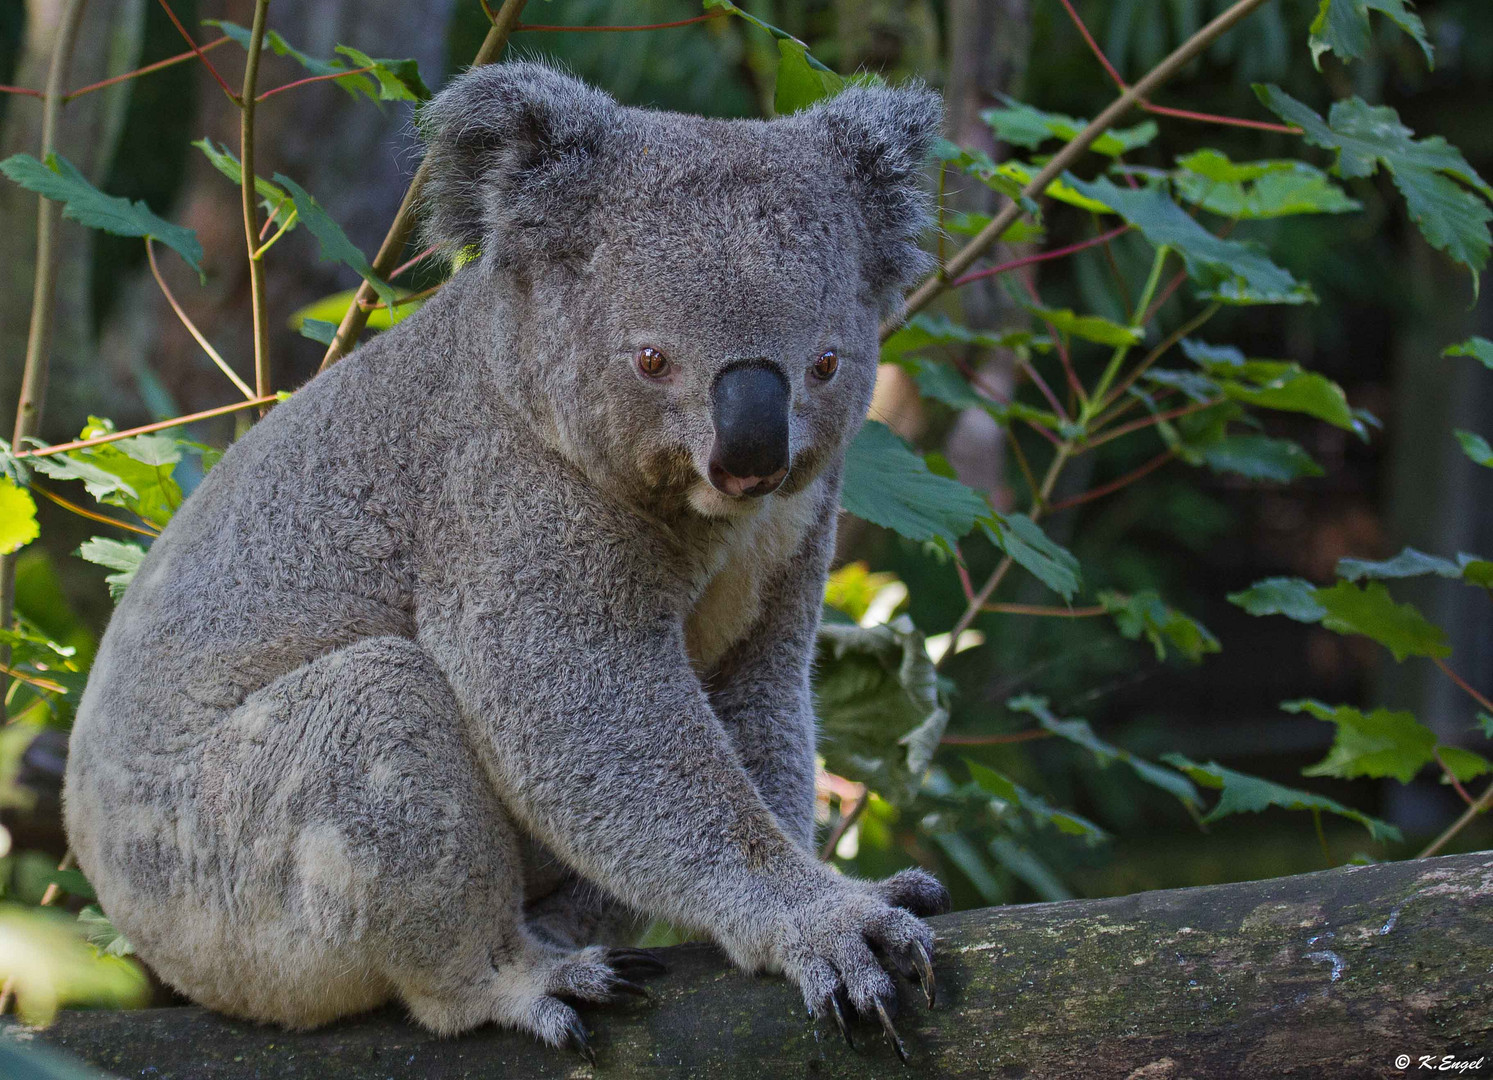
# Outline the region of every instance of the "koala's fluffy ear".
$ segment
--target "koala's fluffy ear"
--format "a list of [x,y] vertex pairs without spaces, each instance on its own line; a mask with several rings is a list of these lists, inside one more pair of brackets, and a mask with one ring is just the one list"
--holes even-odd
[[484,66],[460,76],[422,108],[417,124],[427,145],[427,176],[421,189],[421,227],[426,240],[451,256],[473,246],[498,265],[520,264],[541,257],[555,259],[583,253],[587,233],[582,220],[590,202],[588,177],[593,160],[614,127],[618,107],[611,97],[544,65],[524,62]]
[[832,154],[842,162],[869,233],[864,271],[871,289],[888,295],[929,272],[934,260],[918,246],[918,238],[931,221],[931,203],[920,172],[940,129],[943,116],[942,98],[919,83],[898,88],[852,87],[810,109],[803,117],[822,131]]

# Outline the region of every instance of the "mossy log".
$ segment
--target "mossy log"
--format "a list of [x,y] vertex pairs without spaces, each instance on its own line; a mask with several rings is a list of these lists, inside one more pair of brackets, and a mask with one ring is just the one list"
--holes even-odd
[[937,919],[938,1003],[930,1012],[913,986],[904,986],[898,1024],[910,1054],[910,1067],[901,1066],[874,1024],[855,1024],[856,1049],[847,1048],[831,1026],[812,1027],[794,990],[780,979],[743,976],[708,946],[683,946],[663,952],[671,971],[652,982],[652,1002],[586,1012],[598,1059],[596,1065],[508,1032],[488,1030],[452,1039],[436,1039],[389,1010],[301,1035],[233,1021],[196,1008],[68,1014],[36,1038],[119,1076],[190,1080],[255,1077],[289,1080],[605,1077],[685,1078],[1046,1077],[1147,1078],[1400,1076],[1425,1073],[1419,1059],[1488,1060],[1454,1075],[1493,1075],[1493,852],[1329,871],[1275,880],[1149,893],[1120,898],[969,911]]

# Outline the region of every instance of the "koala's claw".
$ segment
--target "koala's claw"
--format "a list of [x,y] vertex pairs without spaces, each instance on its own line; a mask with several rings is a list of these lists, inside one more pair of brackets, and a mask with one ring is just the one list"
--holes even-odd
[[590,1044],[589,1037],[578,1017],[572,1016],[567,1025],[562,1046],[567,1049],[574,1049],[594,1067],[598,1063],[594,1048]]
[[646,987],[626,979],[619,978],[611,985],[611,991],[614,998],[620,995],[627,995],[651,1000],[652,995]]
[[[841,986],[836,988],[829,998],[828,1003],[837,1026],[847,1045],[853,1050],[855,1046],[850,1029],[846,1021],[845,1010],[849,1005],[845,989]],[[842,1006],[842,998],[846,999]]]
[[880,998],[875,1001],[875,1008],[884,1033],[899,1058],[904,1065],[908,1064],[909,1057],[904,1044],[893,1024],[886,1005]]
[[669,969],[652,950],[632,948],[609,948],[606,954],[606,962],[618,972],[639,977],[666,973]]
[[936,998],[936,981],[931,958],[927,949],[921,942],[914,942],[912,950],[912,963],[915,969],[928,1006],[931,1010],[935,1006]]

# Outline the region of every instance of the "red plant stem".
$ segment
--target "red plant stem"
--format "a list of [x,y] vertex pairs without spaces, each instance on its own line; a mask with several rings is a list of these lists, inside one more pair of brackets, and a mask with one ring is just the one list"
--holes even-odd
[[729,13],[722,8],[709,13],[684,20],[644,25],[622,25],[588,26],[527,24],[520,23],[513,28],[515,32],[524,31],[565,32],[627,32],[655,30],[685,26],[714,19]]
[[[1229,117],[1155,105],[1142,98],[1138,103],[1143,110],[1155,114],[1196,121],[1300,135],[1301,129],[1292,126],[1269,122]],[[1095,40],[1070,0],[1060,0],[1090,50],[1102,65],[1112,80],[1121,91],[1127,91],[1129,87]]]
[[277,400],[278,395],[273,394],[218,407],[88,439],[18,452],[11,455],[16,458],[42,457],[108,443],[131,437],[185,425],[194,422],[267,404]]
[[395,300],[392,305],[385,302],[358,305],[368,312],[392,307],[396,308],[425,299],[439,291],[445,283],[439,283],[426,289]]
[[1204,402],[1197,402],[1123,425],[1088,443],[1086,449],[1093,449],[1114,439],[1144,428],[1215,406],[1221,403],[1221,399]]
[[41,99],[46,96],[43,92],[28,88],[0,85],[0,93],[7,93],[32,97]]
[[1049,513],[1055,513],[1113,493],[1137,481],[1168,462],[1176,455],[1176,450],[1169,449],[1134,470],[1115,480],[1095,488],[1059,501],[1049,506]]
[[1443,771],[1447,779],[1459,795],[1468,806],[1475,805],[1475,800],[1466,790],[1446,763],[1437,749],[1433,749],[1434,758]]
[[[1073,368],[1067,345],[1052,322],[1044,320],[1054,347],[1058,354],[1070,387],[1076,392],[1079,400],[1083,400],[1084,392]],[[1031,363],[1028,362],[1022,365],[1050,403],[1058,416],[1068,419],[1066,410]],[[1021,278],[1023,285],[1036,306],[1042,306],[1042,302],[1034,280],[1029,276]]]
[[[1086,618],[1104,615],[1107,610],[1101,605],[1077,608],[1066,608],[1015,603],[986,603],[981,610],[986,612],[1046,617],[1073,618]],[[1048,509],[1055,510],[1056,506]]]
[[202,47],[198,45],[172,9],[168,0],[160,0],[161,5],[174,25],[190,46],[192,52],[206,67],[228,97],[236,103],[241,103],[239,95],[235,93],[229,85],[206,56]]
[[953,280],[950,287],[956,288],[974,281],[998,275],[1024,266],[1065,257],[1087,249],[1107,243],[1131,229],[1130,225],[1124,225],[1099,236],[1058,249],[1012,260],[993,267],[969,273]]
[[[62,100],[66,103],[85,94],[128,80],[166,68],[191,59],[199,53],[191,50],[153,63],[123,74],[81,87],[65,95]],[[200,46],[200,52],[204,53],[230,41],[230,37],[224,36]]]
[[1493,714],[1493,701],[1476,690],[1451,668],[1439,657],[1432,657],[1433,662],[1460,688],[1472,697],[1485,709]]
[[956,561],[955,562],[956,571],[967,602],[972,602],[974,598],[974,588],[962,555],[956,542],[954,548]]
[[1015,744],[1050,737],[1052,733],[1045,730],[1034,729],[1015,733],[984,735],[944,735],[940,741],[941,745],[974,746]]
[[393,280],[432,254],[437,250],[437,245],[432,245],[416,255],[406,262],[393,269],[388,276],[388,280]]
[[1170,300],[1187,279],[1187,272],[1183,270],[1176,275],[1162,289],[1150,307],[1143,314],[1141,321],[1142,326],[1149,324],[1166,302]]
[[262,102],[271,97],[288,90],[305,85],[364,73],[374,70],[374,66],[369,66],[300,79],[269,90],[257,96],[256,102]]

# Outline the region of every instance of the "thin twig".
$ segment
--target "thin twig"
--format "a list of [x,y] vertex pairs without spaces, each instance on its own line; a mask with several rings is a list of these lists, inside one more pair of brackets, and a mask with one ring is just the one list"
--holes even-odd
[[1049,508],[1049,512],[1056,513],[1111,494],[1137,481],[1172,460],[1177,454],[1176,449],[1168,449],[1132,471],[1111,482],[1054,503]]
[[[58,204],[49,199],[38,196],[36,250],[32,303],[21,385],[18,398],[12,446],[18,447],[39,432],[46,391],[53,322],[54,297],[58,272]],[[57,25],[44,96],[39,157],[45,162],[53,150],[61,106],[62,84],[79,31],[85,0],[68,0]],[[0,556],[0,629],[10,629],[14,604],[16,553]],[[9,646],[0,646],[0,663],[8,664],[12,653]],[[0,699],[0,721],[7,710]]]
[[438,249],[438,245],[431,245],[404,263],[393,269],[387,277],[391,282],[432,254]]
[[1011,745],[1051,737],[1052,733],[1045,730],[1034,729],[1013,733],[978,735],[944,735],[940,740],[940,745],[968,746]]
[[160,289],[178,318],[194,339],[226,377],[239,389],[246,399],[252,399],[257,395],[242,380],[194,324],[167,285],[160,271],[154,251],[152,238],[146,237],[145,242],[149,266]]
[[161,5],[176,28],[189,45],[193,54],[204,64],[228,97],[238,104],[240,99],[205,54],[204,48],[198,45],[172,9],[168,0],[160,0]]
[[[4,1015],[9,1009],[14,997],[14,977],[8,977],[0,988],[0,1015]],[[53,906],[61,892],[60,887],[52,882],[44,892],[40,902],[41,906]],[[77,864],[70,848],[65,852],[56,869],[60,872],[71,869]]]
[[49,679],[0,664],[0,673],[8,677],[50,693],[66,693],[66,688],[61,684]]
[[197,51],[191,50],[150,64],[126,73],[84,86],[70,92],[63,97],[64,104],[86,94],[172,66],[193,59],[201,53],[205,53],[232,40],[227,35],[201,45]]
[[841,817],[829,835],[820,852],[821,861],[828,860],[834,853],[840,841],[862,814],[868,805],[871,793],[867,787],[847,811],[843,812]]
[[[524,24],[518,24],[513,27],[513,32],[630,32],[666,29],[686,26],[711,20],[730,13],[724,9],[717,9],[703,15],[676,21],[643,25],[615,25],[595,26]],[[501,11],[497,17],[490,17],[494,23],[501,17]]]
[[1485,709],[1493,714],[1493,700],[1476,690],[1457,673],[1440,657],[1432,657],[1433,662],[1460,688],[1474,699]]
[[97,437],[17,452],[12,455],[19,459],[43,457],[109,443],[136,436],[186,425],[206,419],[237,412],[269,403],[277,399],[278,395],[269,395],[265,397],[239,402],[111,433]]
[[1427,858],[1435,855],[1453,838],[1475,818],[1493,807],[1493,782],[1489,786],[1475,803],[1467,808],[1461,816],[1416,857]]
[[1097,438],[1089,440],[1084,449],[1093,449],[1115,439],[1139,430],[1219,405],[1223,399],[1217,399],[1203,402],[1196,402],[1169,410],[1123,425],[1108,432]]
[[1433,755],[1438,765],[1442,770],[1447,780],[1457,793],[1464,803],[1470,806],[1475,804],[1475,799],[1470,795],[1441,755],[1439,748],[1433,748]]
[[1099,404],[1100,409],[1107,408],[1115,402],[1158,360],[1179,342],[1211,319],[1220,309],[1220,304],[1211,304],[1197,315],[1180,326],[1159,343]]
[[[1084,618],[1101,616],[1107,613],[1107,609],[1101,605],[1097,605],[1077,608],[1067,608],[1016,603],[988,603],[983,606],[982,610],[991,613],[1015,614],[1026,616],[1069,618]],[[1055,511],[1061,504],[1055,504],[1051,509]]]
[[259,65],[266,28],[269,0],[256,0],[254,16],[239,102],[241,111],[241,143],[240,147],[241,197],[250,278],[256,391],[261,398],[271,393],[268,316],[264,265],[258,241],[257,196],[255,188],[255,94]]
[[1117,237],[1129,231],[1131,227],[1127,224],[1106,232],[1102,235],[1061,248],[1015,259],[991,268],[968,273],[952,281],[949,287],[957,288],[974,281],[998,275],[1028,265],[1062,258],[1093,247],[1107,244]]
[[[413,230],[415,207],[427,173],[427,164],[422,162],[407,190],[394,219],[371,265],[376,274],[387,275],[402,253]],[[361,305],[374,302],[375,292],[365,280],[360,284],[339,325],[337,331],[322,360],[320,370],[327,369],[353,348],[367,323],[369,313]],[[473,67],[480,67],[492,62],[500,55],[516,25],[527,0],[506,0],[492,20],[492,24],[473,62]]]
[[883,322],[879,332],[883,342],[913,314],[923,309],[948,288],[948,279],[956,278],[969,270],[973,264],[1023,212],[1022,200],[1042,196],[1049,184],[1080,158],[1093,143],[1131,109],[1172,78],[1225,32],[1264,4],[1267,0],[1239,0],[1194,34],[1140,80],[1124,92],[1077,136],[1062,148],[1035,177],[1024,186],[1018,199],[1013,199],[967,244],[950,258],[943,275],[932,274],[907,298],[899,312]]
[[5,85],[0,85],[0,93],[5,93],[31,97],[44,100],[46,96],[44,92],[28,88]]
[[364,305],[365,310],[370,312],[382,309],[394,309],[427,299],[436,293],[443,287],[444,283],[438,283],[423,290],[398,298],[391,304],[380,302]]
[[79,516],[98,522],[153,538],[159,535],[158,531],[141,527],[101,514],[79,505],[33,483],[29,489],[61,507]]
[[304,85],[342,78],[348,76],[363,74],[375,70],[373,65],[304,78],[276,87],[261,94],[255,99],[257,103],[261,103],[267,99],[281,93]]
[[[1156,114],[1211,123],[1294,134],[1300,134],[1300,128],[1269,122],[1237,118],[1154,105],[1149,100],[1142,100],[1138,103],[1143,110]],[[1112,80],[1122,91],[1127,89],[1127,85],[1095,40],[1070,0],[1060,0],[1091,51],[1101,63]]]

